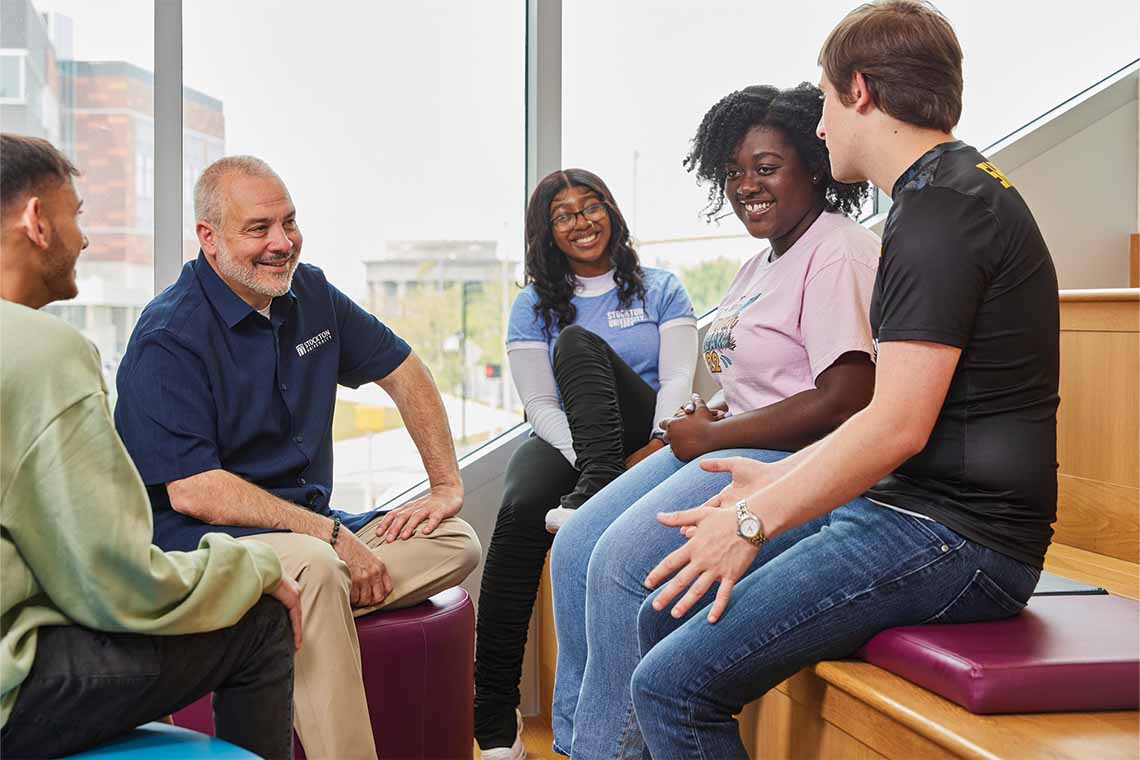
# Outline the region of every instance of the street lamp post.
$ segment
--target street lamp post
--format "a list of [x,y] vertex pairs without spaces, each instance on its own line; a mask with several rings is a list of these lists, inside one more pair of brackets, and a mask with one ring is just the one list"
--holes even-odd
[[467,317],[468,289],[469,281],[462,281],[461,310],[460,359],[461,363],[461,442],[467,443],[466,407],[468,388],[466,359],[467,355]]
[[461,375],[461,439],[462,443],[467,443],[467,418],[466,411],[468,392],[467,342],[468,326],[467,314],[469,298],[469,288],[474,292],[479,293],[483,284],[479,281],[472,281],[464,280],[461,284],[461,322],[460,345]]

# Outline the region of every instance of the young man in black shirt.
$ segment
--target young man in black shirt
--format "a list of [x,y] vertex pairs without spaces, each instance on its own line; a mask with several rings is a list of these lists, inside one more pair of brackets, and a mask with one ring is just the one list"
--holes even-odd
[[[927,3],[890,0],[858,7],[832,32],[822,50],[824,111],[817,133],[826,141],[835,179],[851,182],[868,179],[893,196],[869,318],[877,344],[876,390],[870,405],[820,442],[772,465],[744,458],[703,461],[704,470],[732,474],[732,482],[703,506],[657,517],[687,538],[644,577],[648,588],[665,583],[641,608],[639,630],[642,659],[631,684],[638,722],[653,757],[747,758],[732,715],[780,681],[814,661],[847,656],[881,629],[906,624],[985,621],[1009,617],[1023,607],[1035,586],[1051,536],[1056,502],[1056,420],[1058,373],[1057,279],[1046,245],[1022,197],[997,167],[951,134],[961,112],[962,52],[949,22]],[[617,547],[634,573],[648,568],[633,546]]]

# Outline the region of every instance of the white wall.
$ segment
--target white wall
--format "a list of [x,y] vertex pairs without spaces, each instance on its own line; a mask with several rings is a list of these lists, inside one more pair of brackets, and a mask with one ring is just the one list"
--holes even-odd
[[1136,231],[1138,200],[1137,195],[1138,143],[1137,104],[1131,101],[1008,174],[1032,210],[1053,255],[1061,288],[1095,288],[1128,287],[1128,257],[1129,235]]

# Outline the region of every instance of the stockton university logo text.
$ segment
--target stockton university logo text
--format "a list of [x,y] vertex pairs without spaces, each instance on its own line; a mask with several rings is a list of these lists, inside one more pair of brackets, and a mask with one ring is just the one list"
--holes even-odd
[[332,340],[331,330],[324,330],[324,331],[309,339],[295,346],[295,350],[300,358],[307,354]]
[[636,324],[649,320],[643,308],[638,307],[629,309],[617,310],[607,312],[607,318],[608,326],[612,329],[627,328]]

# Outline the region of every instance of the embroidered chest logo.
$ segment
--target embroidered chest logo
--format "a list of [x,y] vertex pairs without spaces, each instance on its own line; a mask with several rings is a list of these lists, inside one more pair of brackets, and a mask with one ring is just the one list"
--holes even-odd
[[717,316],[707,332],[703,344],[704,357],[710,373],[715,374],[723,372],[725,367],[731,366],[733,362],[728,352],[736,350],[736,342],[732,332],[739,321],[739,314],[758,299],[762,294],[758,293],[750,298],[742,298],[735,307],[719,310]]
[[648,321],[648,317],[645,312],[644,308],[638,308],[616,310],[607,312],[608,325],[611,329],[622,328],[627,328],[639,323]]
[[299,357],[303,357],[306,354],[311,352],[332,340],[331,330],[325,330],[309,339],[294,346]]

